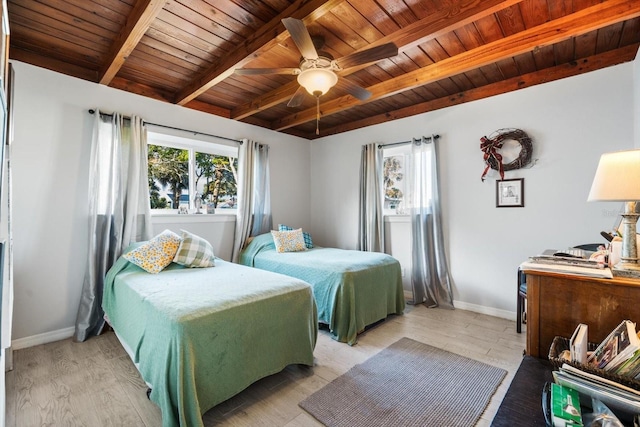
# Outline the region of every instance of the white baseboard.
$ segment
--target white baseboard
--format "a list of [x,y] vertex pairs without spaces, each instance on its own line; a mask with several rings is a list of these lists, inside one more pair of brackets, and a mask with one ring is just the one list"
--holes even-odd
[[12,340],[12,346],[13,350],[17,350],[57,341],[72,337],[75,331],[75,327],[66,328],[22,338]]
[[490,307],[482,306],[461,301],[454,300],[454,307],[457,308],[470,311],[488,315],[514,321],[516,320],[516,312],[498,309]]
[[[493,316],[509,320],[516,321],[516,312],[498,309],[490,307],[482,306],[461,301],[454,300],[454,307],[460,309]],[[411,300],[413,296],[411,291],[405,289],[404,292],[405,300],[407,301]]]

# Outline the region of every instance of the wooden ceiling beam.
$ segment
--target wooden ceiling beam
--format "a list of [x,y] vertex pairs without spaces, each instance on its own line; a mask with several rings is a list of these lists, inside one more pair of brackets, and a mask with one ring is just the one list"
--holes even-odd
[[[419,45],[490,15],[519,3],[524,0],[487,0],[481,1],[477,0],[472,2],[467,1],[462,4],[454,3],[429,16],[380,39],[373,43],[355,51],[359,52],[376,46],[391,42],[395,43],[401,52]],[[239,120],[284,102],[292,96],[300,85],[294,81],[236,108],[232,112],[232,118]],[[372,64],[365,64],[343,70],[338,73],[342,76],[347,76],[367,67]]]
[[[550,68],[530,73],[448,96],[406,107],[374,116],[321,130],[321,137],[332,135],[411,116],[490,97],[537,85],[593,71],[631,61],[635,58],[640,44],[633,44],[614,50]],[[311,138],[317,138],[314,134]]]
[[204,112],[212,114],[226,118],[230,118],[230,110],[207,103],[197,100],[193,100],[183,106],[184,107]]
[[118,89],[153,99],[159,100],[165,102],[171,102],[171,93],[150,86],[145,84],[139,83],[117,76],[112,79],[109,86]]
[[129,55],[135,48],[151,24],[163,8],[167,0],[138,0],[132,11],[128,17],[124,27],[114,42],[99,75],[100,77],[99,84],[109,85],[123,65]]
[[83,67],[58,59],[44,56],[22,48],[12,45],[9,51],[10,58],[16,60],[61,73],[85,80],[90,81],[94,83],[98,81],[98,74],[97,70],[93,70]]
[[[360,101],[348,95],[336,98],[321,105],[321,114],[325,116],[421,86],[508,58],[565,40],[603,27],[640,16],[640,3],[636,0],[608,0],[577,12],[520,32],[513,35],[462,53],[430,65],[374,85],[367,89],[373,94],[367,101]],[[316,119],[316,108],[310,108],[272,122],[272,129],[279,131]]]
[[234,70],[257,58],[277,44],[283,42],[290,36],[281,21],[285,17],[292,17],[303,20],[307,24],[317,19],[345,0],[297,0],[288,7],[227,55],[219,62],[215,63],[186,86],[176,95],[175,103],[182,105],[186,104],[233,74]]

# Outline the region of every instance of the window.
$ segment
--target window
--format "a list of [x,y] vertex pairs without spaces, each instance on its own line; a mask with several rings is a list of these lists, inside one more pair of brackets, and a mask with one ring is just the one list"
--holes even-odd
[[[383,215],[401,215],[408,214],[410,208],[415,207],[429,208],[432,201],[432,187],[430,183],[432,176],[432,163],[429,156],[433,155],[431,150],[433,146],[429,144],[427,150],[421,150],[418,154],[412,155],[412,144],[407,144],[384,149],[383,154],[383,184],[384,198]],[[413,178],[416,182],[409,182]]]
[[384,149],[383,154],[384,159],[383,166],[383,190],[384,194],[383,211],[385,215],[389,215],[404,214],[406,209],[405,196],[405,183],[407,176],[405,166],[408,164],[411,147],[408,143],[407,145]]
[[151,206],[152,212],[179,212],[224,213],[236,208],[237,202],[237,185],[238,147],[219,144],[208,141],[152,132],[148,132],[148,174]]

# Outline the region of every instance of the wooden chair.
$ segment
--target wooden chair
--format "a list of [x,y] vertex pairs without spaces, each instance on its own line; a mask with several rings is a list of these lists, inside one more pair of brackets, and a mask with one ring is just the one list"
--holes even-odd
[[526,323],[526,299],[527,293],[526,280],[526,276],[522,270],[518,267],[517,276],[517,283],[518,287],[517,292],[517,318],[516,329],[517,333],[521,333],[522,329],[522,323]]

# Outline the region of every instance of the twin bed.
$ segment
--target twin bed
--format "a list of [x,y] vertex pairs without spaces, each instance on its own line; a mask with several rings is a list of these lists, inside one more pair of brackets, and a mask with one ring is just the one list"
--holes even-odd
[[389,255],[327,248],[317,248],[295,253],[276,253],[270,233],[255,238],[241,255],[241,262],[256,269],[216,259],[214,268],[189,268],[173,263],[157,274],[150,274],[121,256],[105,277],[103,301],[105,316],[151,390],[149,397],[160,407],[164,426],[202,426],[202,415],[209,409],[238,393],[257,380],[280,371],[290,364],[313,365],[313,352],[317,338],[318,322],[326,323],[337,340],[355,345],[357,334],[369,325],[405,309],[399,262]]
[[246,247],[240,255],[240,263],[248,266],[283,274],[301,279],[312,285],[317,306],[319,322],[327,324],[335,339],[352,345],[357,342],[357,334],[363,331],[365,327],[385,318],[390,314],[401,314],[404,310],[405,304],[400,265],[396,259],[386,254],[380,253],[317,247],[299,252],[277,253],[272,235],[265,233],[254,238]]
[[103,308],[110,324],[151,390],[149,398],[160,407],[164,426],[202,426],[202,415],[209,409],[238,393],[257,380],[280,371],[290,364],[313,365],[313,353],[317,336],[317,315],[311,287],[301,280],[217,260],[214,268],[185,268],[174,263],[157,274],[150,274],[121,257],[107,274],[104,287]]

